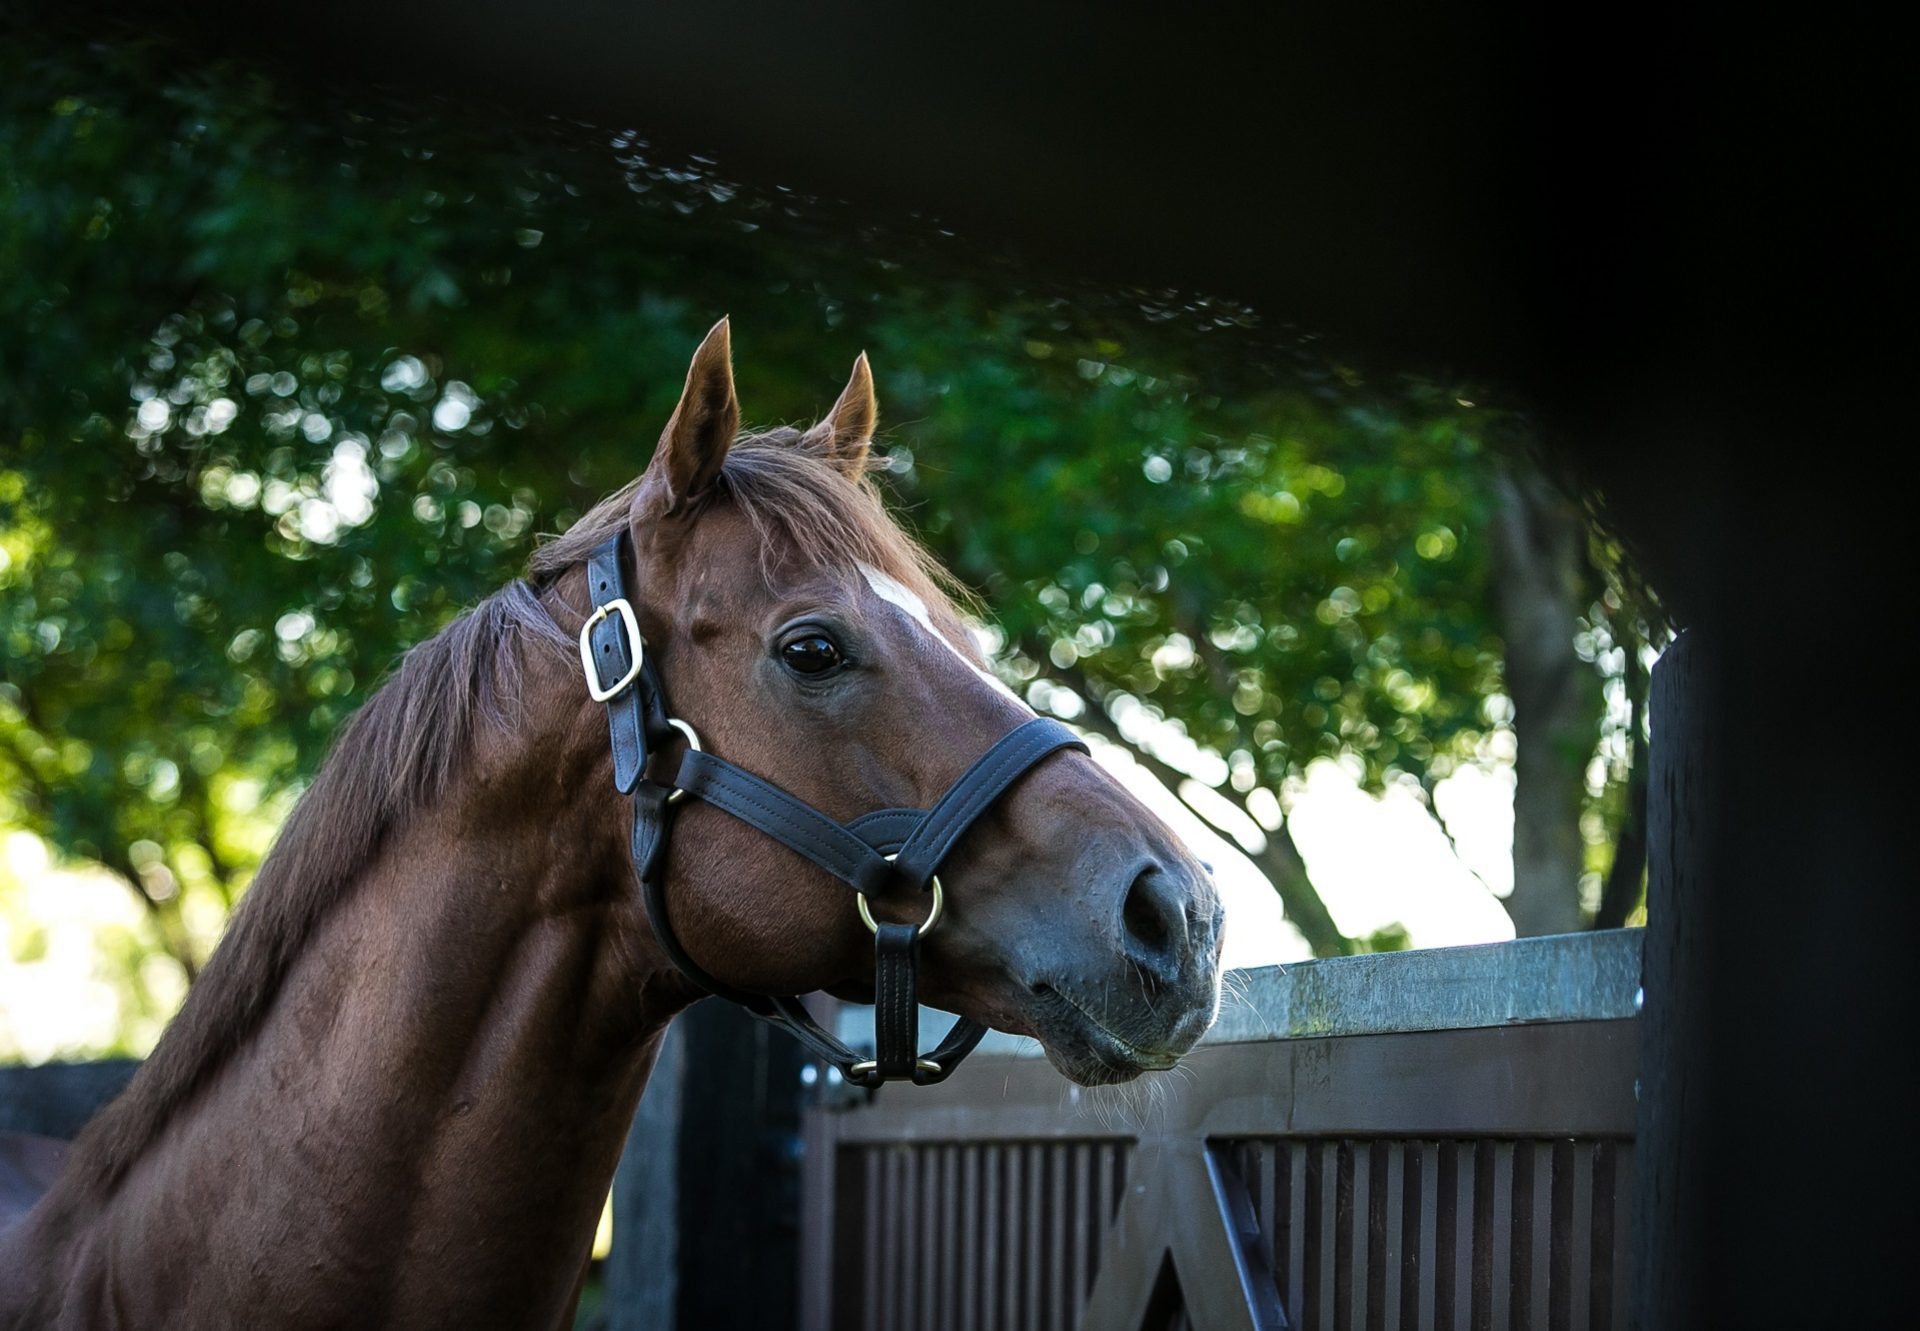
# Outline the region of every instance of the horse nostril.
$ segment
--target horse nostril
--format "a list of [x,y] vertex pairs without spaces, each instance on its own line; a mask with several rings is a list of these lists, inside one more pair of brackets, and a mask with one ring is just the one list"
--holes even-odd
[[1149,967],[1156,979],[1172,981],[1189,946],[1185,904],[1174,879],[1155,864],[1150,864],[1141,870],[1129,887],[1121,912],[1129,954],[1135,961]]

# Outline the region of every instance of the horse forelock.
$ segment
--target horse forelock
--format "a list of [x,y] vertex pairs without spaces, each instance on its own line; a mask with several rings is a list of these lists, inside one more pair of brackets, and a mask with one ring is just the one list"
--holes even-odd
[[[785,427],[740,436],[731,446],[713,490],[699,502],[704,506],[730,504],[749,519],[758,535],[762,572],[771,579],[775,561],[793,560],[804,566],[855,570],[862,564],[881,570],[921,597],[940,615],[963,620],[974,605],[964,589],[892,516],[867,472],[854,478],[809,444],[799,430]],[[546,587],[568,569],[584,563],[593,549],[631,520],[633,498],[642,481],[637,479],[598,504],[564,533],[541,546],[531,558],[527,574],[536,587]]]

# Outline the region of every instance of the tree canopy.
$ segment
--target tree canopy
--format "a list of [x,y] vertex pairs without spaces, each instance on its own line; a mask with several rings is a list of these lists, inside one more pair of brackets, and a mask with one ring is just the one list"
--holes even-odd
[[[862,348],[871,355],[885,420],[886,486],[907,520],[983,599],[1005,669],[1039,705],[1134,744],[1167,781],[1196,777],[1238,801],[1275,839],[1260,860],[1317,952],[1350,949],[1285,840],[1285,792],[1315,757],[1344,756],[1371,790],[1404,781],[1425,791],[1461,763],[1490,762],[1509,696],[1493,523],[1502,469],[1525,469],[1522,421],[1461,384],[1370,375],[1315,338],[1266,326],[1231,304],[1167,293],[1078,289],[974,252],[925,223],[877,228],[844,207],[727,182],[708,162],[656,162],[637,133],[561,123],[503,123],[470,106],[344,92],[294,98],[257,73],[216,63],[187,69],[169,47],[129,37],[94,45],[26,38],[0,56],[0,529],[0,818],[120,873],[152,912],[168,952],[191,971],[340,723],[402,650],[516,572],[532,544],[644,467],[699,333],[722,312],[734,317],[742,397],[753,425],[817,417]],[[1601,665],[1581,670],[1581,743],[1565,760],[1584,774],[1603,730],[1602,675],[1624,673],[1604,618],[1622,603],[1594,570],[1582,534],[1564,641]],[[1603,849],[1621,815],[1626,760],[1615,739],[1587,839]],[[1143,717],[1175,720],[1191,745],[1141,744]]]

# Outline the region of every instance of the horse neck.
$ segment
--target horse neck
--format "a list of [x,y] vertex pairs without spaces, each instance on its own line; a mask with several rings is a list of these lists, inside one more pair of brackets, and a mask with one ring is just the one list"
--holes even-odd
[[110,1207],[116,1238],[145,1252],[122,1271],[153,1261],[146,1292],[163,1305],[189,1299],[216,1320],[266,1282],[281,1306],[311,1310],[314,1324],[540,1324],[558,1317],[583,1263],[620,1149],[667,1020],[693,996],[656,946],[636,897],[599,709],[582,707],[579,677],[554,660],[531,661],[521,688],[526,710],[513,734],[484,736],[470,765],[436,803],[393,834],[308,941],[260,1029],[126,1176]]

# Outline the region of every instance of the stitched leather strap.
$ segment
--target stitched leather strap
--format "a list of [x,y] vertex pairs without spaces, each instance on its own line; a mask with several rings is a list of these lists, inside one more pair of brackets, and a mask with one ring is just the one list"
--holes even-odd
[[918,1006],[916,977],[918,954],[918,926],[911,924],[881,923],[875,932],[875,997],[876,1073],[883,1079],[912,1079],[918,1057]]
[[[631,685],[607,701],[616,788],[623,793],[631,793],[644,768],[647,757],[643,689]],[[596,609],[604,608],[625,597],[622,532],[597,546],[588,559],[589,589]],[[633,665],[624,624],[617,614],[601,619],[588,634],[599,678],[607,683],[624,677]]]
[[1047,718],[1034,718],[1003,737],[948,789],[902,846],[894,862],[896,873],[917,886],[925,887],[956,842],[1014,782],[1051,753],[1068,746],[1085,751],[1086,745],[1062,724]]
[[861,892],[872,895],[885,889],[893,867],[856,834],[761,778],[712,755],[690,750],[683,758],[675,782],[679,788],[722,809],[773,837]]

